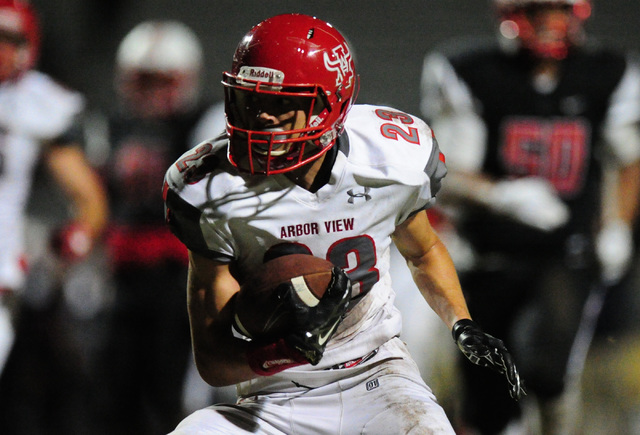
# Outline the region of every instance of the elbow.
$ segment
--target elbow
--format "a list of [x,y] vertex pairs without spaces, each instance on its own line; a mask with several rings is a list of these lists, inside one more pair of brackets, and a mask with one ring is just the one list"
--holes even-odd
[[223,371],[218,369],[214,366],[201,358],[196,358],[196,367],[201,378],[208,384],[213,387],[222,387],[234,384],[230,379],[223,375]]
[[194,353],[196,367],[200,376],[205,382],[213,387],[223,387],[236,384],[251,379],[257,375],[250,370],[247,364],[240,361],[232,361],[228,358],[228,354],[215,356],[211,354],[199,352]]
[[201,377],[209,386],[217,388],[233,385],[233,383],[229,382],[218,376],[209,371],[198,369],[198,371]]

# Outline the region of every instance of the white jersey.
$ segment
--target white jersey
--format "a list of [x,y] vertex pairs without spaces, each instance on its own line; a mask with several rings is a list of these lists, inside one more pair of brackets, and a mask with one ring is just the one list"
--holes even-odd
[[24,270],[20,265],[24,249],[24,213],[31,186],[34,167],[40,155],[43,143],[58,137],[70,128],[74,119],[83,108],[84,103],[82,97],[61,87],[43,73],[28,71],[19,80],[0,83],[0,287],[19,289],[24,282]]
[[427,208],[433,203],[446,169],[431,130],[422,120],[387,107],[355,104],[347,118],[345,132],[337,142],[338,151],[328,183],[314,193],[297,186],[284,175],[250,176],[239,174],[226,160],[226,140],[203,144],[186,154],[168,170],[166,177],[167,218],[175,233],[192,250],[216,260],[234,262],[239,278],[262,263],[265,252],[274,245],[290,242],[305,246],[313,255],[327,259],[347,272],[353,284],[352,300],[357,301],[329,342],[323,357],[317,366],[304,365],[272,376],[249,381],[251,391],[268,388],[268,384],[300,375],[308,382],[309,370],[318,371],[366,355],[401,332],[400,312],[394,307],[394,293],[389,272],[391,236],[396,227],[417,211]]

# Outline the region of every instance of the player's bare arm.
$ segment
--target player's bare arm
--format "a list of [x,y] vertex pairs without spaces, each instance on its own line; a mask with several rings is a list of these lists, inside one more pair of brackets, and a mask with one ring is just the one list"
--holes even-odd
[[415,281],[422,294],[434,311],[438,314],[448,327],[452,328],[456,321],[471,317],[467,308],[454,265],[446,248],[429,223],[426,211],[421,211],[396,228],[393,237],[398,250],[405,258]]
[[209,384],[215,386],[229,385],[250,379],[257,376],[250,368],[246,360],[247,343],[234,338],[231,331],[232,310],[229,302],[234,294],[240,290],[240,285],[231,274],[228,265],[208,259],[190,251],[189,262],[189,274],[187,288],[187,299],[195,361],[201,377]]
[[596,250],[601,268],[601,278],[610,285],[619,281],[625,274],[631,263],[634,251],[632,230],[637,216],[640,193],[640,161],[636,160],[626,165],[620,165],[611,170],[604,185],[604,193],[602,203],[602,219],[596,239]]
[[518,371],[512,358],[502,341],[486,333],[471,318],[461,288],[455,268],[446,248],[431,226],[425,211],[421,211],[396,228],[393,237],[399,251],[406,259],[416,284],[431,307],[452,331],[453,338],[459,348],[468,359],[475,364],[489,368],[506,376],[511,397],[518,401],[525,393]]
[[617,194],[617,217],[621,219],[631,226],[637,217],[639,207],[640,189],[640,159],[619,169],[618,173]]
[[94,244],[96,240],[100,238],[107,224],[109,211],[105,189],[99,177],[87,161],[80,146],[61,146],[51,145],[48,149],[46,156],[47,167],[58,185],[70,200],[73,207],[73,221],[59,231],[61,237],[70,239],[72,233],[80,234],[87,239],[87,243],[82,243],[74,245],[67,243],[70,247],[60,249],[66,252],[65,256],[70,259],[81,258],[86,255]]
[[51,146],[47,155],[48,166],[54,178],[73,202],[77,219],[88,226],[93,237],[99,236],[107,223],[108,211],[106,193],[102,184],[96,174],[86,160],[81,149],[74,146]]

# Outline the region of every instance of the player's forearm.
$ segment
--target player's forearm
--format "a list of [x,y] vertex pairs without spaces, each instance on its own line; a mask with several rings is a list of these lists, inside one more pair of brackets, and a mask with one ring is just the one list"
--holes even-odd
[[215,320],[205,313],[206,297],[203,296],[201,300],[194,302],[193,297],[188,301],[189,313],[191,325],[192,338],[195,362],[199,372],[204,381],[213,386],[222,386],[235,384],[256,377],[255,373],[251,370],[247,362],[246,356],[248,343],[234,337],[231,332],[231,316],[230,309],[225,307]]
[[246,359],[247,343],[233,336],[231,327],[233,312],[231,304],[231,298],[240,287],[228,272],[228,267],[221,265],[216,265],[201,257],[191,254],[189,276],[187,287],[187,299],[195,361],[201,377],[212,386],[221,386],[233,384],[250,379],[256,376],[249,367]]
[[618,176],[617,191],[617,217],[632,227],[638,213],[640,200],[640,160],[632,164],[620,169]]
[[407,262],[415,282],[427,302],[450,329],[457,320],[470,317],[453,262],[446,248],[430,224],[426,212],[422,211],[416,214],[397,227],[393,235],[394,243]]
[[104,231],[108,220],[108,211],[106,197],[100,185],[96,181],[94,190],[92,189],[93,194],[76,199],[75,204],[75,218],[80,222],[89,228],[93,240],[98,239]]
[[458,202],[469,203],[489,208],[491,207],[490,200],[490,194],[491,190],[494,185],[493,181],[483,174],[460,171],[450,170],[446,179],[446,189],[444,189],[439,197],[446,202]]
[[92,239],[99,238],[106,226],[108,218],[108,203],[105,189],[99,177],[86,161],[80,148],[73,146],[65,147],[51,147],[48,156],[48,164],[52,174],[62,189],[72,202],[74,215],[74,219],[88,230]]
[[[247,344],[227,334],[223,328],[218,325],[199,332],[192,327],[194,357],[198,371],[203,380],[214,387],[218,387],[236,384],[257,377],[249,366],[246,358],[247,350]],[[231,330],[230,324],[228,330]]]
[[408,258],[408,263],[414,279],[423,296],[430,306],[450,329],[456,321],[465,318],[471,318],[460,285],[456,270],[446,248],[439,239],[424,256],[415,258]]

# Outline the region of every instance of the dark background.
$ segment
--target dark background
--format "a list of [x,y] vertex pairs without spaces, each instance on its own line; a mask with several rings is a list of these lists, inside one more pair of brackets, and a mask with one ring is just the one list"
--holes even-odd
[[[218,99],[222,97],[220,82],[221,72],[229,67],[236,44],[251,27],[269,16],[287,12],[298,12],[314,15],[336,26],[351,42],[356,54],[361,83],[359,102],[387,104],[418,115],[420,73],[424,54],[440,42],[460,35],[492,35],[494,28],[489,0],[406,0],[402,2],[371,0],[314,1],[276,0],[269,1],[237,0],[31,0],[40,13],[45,37],[40,68],[64,83],[85,93],[92,107],[105,108],[112,105],[112,81],[113,61],[118,43],[135,24],[146,19],[178,19],[190,26],[201,38],[205,51],[204,91],[209,98]],[[589,33],[625,49],[640,50],[640,3],[636,0],[597,0],[594,5],[594,13],[587,26]]]
[[[361,80],[360,102],[385,104],[418,115],[420,76],[424,55],[438,44],[455,37],[472,35],[487,36],[495,31],[489,0],[406,0],[402,2],[371,0],[310,1],[297,0],[31,0],[41,15],[44,37],[40,68],[63,83],[84,93],[92,110],[106,110],[115,104],[112,87],[113,64],[117,46],[126,33],[141,21],[151,19],[177,19],[190,26],[201,38],[205,56],[204,89],[207,99],[219,100],[222,96],[221,75],[229,66],[237,43],[250,28],[267,17],[286,12],[298,12],[314,15],[335,25],[352,43]],[[621,428],[631,420],[638,422],[638,362],[640,358],[639,341],[607,339],[605,345],[598,347],[586,369],[584,388],[588,402],[585,410],[588,422],[586,434],[632,433]],[[589,33],[615,46],[640,51],[640,0],[596,0],[593,16],[586,26]],[[77,353],[93,355],[105,329],[101,319],[78,317],[67,307],[55,320],[63,323],[62,327],[46,328],[54,335],[56,356],[63,349],[72,348],[76,353],[64,357],[65,361],[83,361]],[[52,184],[35,182],[30,211],[34,217],[48,223],[65,217],[68,209],[57,205],[65,202]],[[441,398],[446,403],[457,394],[456,381],[450,373],[438,372],[434,379],[434,390],[444,387]],[[106,301],[82,300],[78,305],[109,305],[109,290],[103,291]],[[636,259],[634,281],[640,283],[640,265]],[[73,407],[71,412],[74,423],[82,413]],[[625,305],[625,316],[639,310]],[[82,377],[84,372],[74,367],[74,376]],[[615,308],[609,316],[617,319],[620,314]],[[39,232],[30,231],[31,239],[40,236]],[[614,304],[617,308],[627,302],[623,293],[623,302]],[[640,307],[636,291],[634,307]],[[98,261],[99,271],[108,270]],[[84,400],[78,408],[87,411]]]

